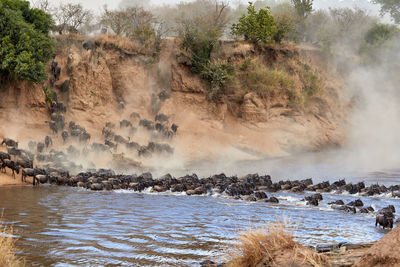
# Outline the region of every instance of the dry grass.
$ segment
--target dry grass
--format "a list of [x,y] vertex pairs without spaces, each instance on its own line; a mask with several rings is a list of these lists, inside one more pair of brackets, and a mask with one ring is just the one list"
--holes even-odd
[[227,264],[228,267],[245,267],[268,266],[324,266],[328,266],[327,261],[325,256],[321,255],[314,251],[301,245],[293,240],[292,230],[278,222],[270,225],[265,229],[255,230],[251,230],[240,236],[238,245],[236,247],[235,252],[231,255],[232,259]]
[[144,47],[144,46],[125,37],[118,35],[107,34],[103,35],[100,35],[95,37],[96,42],[97,42],[101,45],[102,45],[106,48],[116,48],[121,50],[126,53],[131,54],[148,54],[150,51]]
[[0,266],[9,267],[14,267],[25,266],[25,262],[14,254],[15,248],[15,239],[12,237],[13,231],[12,227],[4,227],[0,232]]

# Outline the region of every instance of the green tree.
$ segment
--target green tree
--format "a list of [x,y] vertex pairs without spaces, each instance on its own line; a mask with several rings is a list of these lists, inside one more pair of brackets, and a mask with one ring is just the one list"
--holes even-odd
[[247,15],[242,15],[239,20],[239,23],[233,24],[231,30],[231,34],[235,36],[243,36],[245,40],[248,40],[255,44],[259,42],[268,43],[274,42],[274,38],[278,31],[275,23],[274,18],[271,14],[269,6],[258,10],[257,12],[252,2],[249,2],[249,5],[247,9]]
[[389,13],[393,20],[396,24],[400,24],[400,1],[398,0],[373,0],[374,3],[381,5],[380,11],[381,15],[382,15]]
[[368,44],[376,46],[379,46],[391,39],[399,36],[400,31],[396,26],[387,24],[383,24],[377,23],[379,24],[376,24],[367,32],[365,36],[365,40]]
[[312,6],[313,4],[313,0],[292,0],[292,2],[295,8],[297,15],[301,18],[306,18],[313,10]]
[[29,1],[16,0],[0,0],[0,73],[1,79],[24,80],[39,82],[47,78],[45,63],[52,57],[54,44],[49,35],[49,31],[54,26],[53,21],[50,15],[41,10],[29,7]]

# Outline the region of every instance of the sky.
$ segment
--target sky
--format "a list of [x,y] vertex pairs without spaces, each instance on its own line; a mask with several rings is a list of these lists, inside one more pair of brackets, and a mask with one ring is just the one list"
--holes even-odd
[[[375,13],[377,12],[379,6],[369,3],[369,0],[314,0],[314,6],[317,10],[318,8],[335,7],[350,7],[359,6],[370,9]],[[49,2],[56,6],[57,6],[61,3],[71,2],[69,3],[81,3],[85,8],[90,9],[97,12],[101,11],[103,6],[106,5],[110,8],[117,8],[121,0],[49,0]],[[124,0],[126,1],[142,3],[147,4],[151,3],[156,5],[169,4],[173,4],[181,2],[188,2],[192,0]],[[230,0],[231,3],[236,3],[240,2],[244,4],[249,0]],[[31,0],[32,2],[37,0]]]

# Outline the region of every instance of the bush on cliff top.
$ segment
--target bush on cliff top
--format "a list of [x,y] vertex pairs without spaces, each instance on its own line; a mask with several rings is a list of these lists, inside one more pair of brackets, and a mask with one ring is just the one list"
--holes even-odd
[[49,35],[49,31],[53,26],[53,21],[50,15],[36,8],[30,8],[28,1],[16,0],[0,0],[0,73],[1,79],[18,80],[26,80],[34,82],[40,82],[46,78],[46,62],[52,57],[54,44]]

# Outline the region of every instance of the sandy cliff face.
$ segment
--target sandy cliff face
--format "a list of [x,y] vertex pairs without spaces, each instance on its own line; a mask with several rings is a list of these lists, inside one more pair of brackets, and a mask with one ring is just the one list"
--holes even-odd
[[[167,159],[147,159],[149,165],[176,165],[182,168],[186,163],[201,160],[210,160],[223,157],[227,160],[238,160],[280,156],[302,151],[318,150],[327,146],[341,144],[344,137],[343,132],[347,106],[347,100],[341,88],[342,82],[334,73],[330,73],[316,52],[293,48],[295,55],[321,70],[326,90],[313,98],[306,109],[291,108],[284,97],[278,96],[274,99],[263,99],[252,91],[240,96],[239,101],[234,102],[211,103],[206,98],[207,85],[198,75],[192,74],[186,58],[179,50],[173,41],[167,42],[162,50],[159,63],[154,63],[152,56],[128,46],[122,48],[117,44],[110,45],[112,41],[100,39],[88,50],[82,48],[82,40],[77,39],[67,43],[59,49],[56,58],[62,70],[60,80],[55,82],[52,89],[57,95],[58,101],[67,105],[66,122],[74,121],[85,127],[92,134],[92,141],[104,142],[100,132],[108,120],[118,125],[121,120],[128,119],[137,124],[130,116],[133,112],[139,113],[141,118],[154,120],[154,116],[159,112],[170,116],[170,121],[179,125],[178,134],[171,143],[175,148],[174,156]],[[49,117],[42,84],[34,85],[22,83],[4,87],[0,93],[0,136],[8,136],[25,140],[40,139],[51,132],[45,122]],[[242,44],[232,49],[227,45],[221,56],[241,62],[249,55],[261,58],[268,64],[276,64],[288,61],[294,54],[273,50],[255,51],[250,45]],[[136,142],[144,145],[150,140],[150,136],[139,132]],[[121,109],[121,101],[125,107]]]

